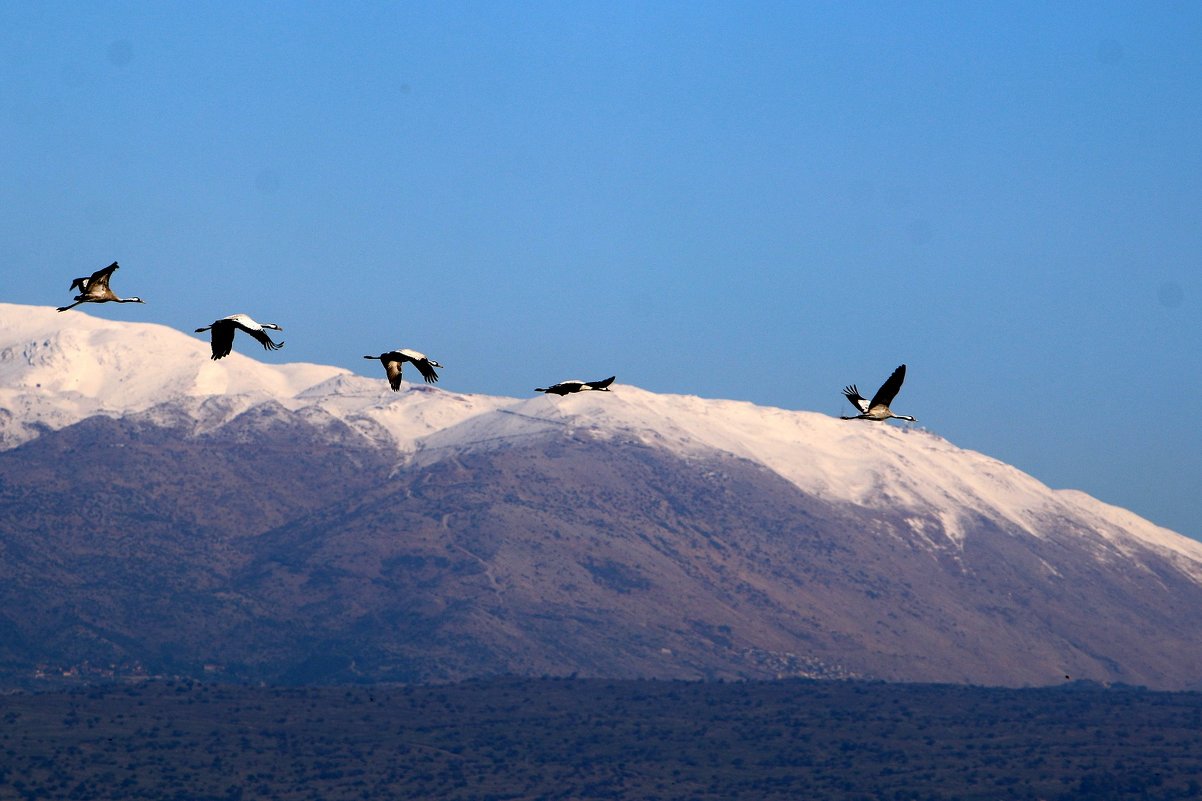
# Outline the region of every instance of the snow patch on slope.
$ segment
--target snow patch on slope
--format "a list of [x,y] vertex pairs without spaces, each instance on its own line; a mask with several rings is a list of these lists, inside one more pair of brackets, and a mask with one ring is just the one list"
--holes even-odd
[[[370,441],[405,451],[414,449],[420,437],[512,400],[449,393],[410,383],[394,394],[383,379],[368,379],[341,368],[306,363],[264,364],[236,351],[224,359],[212,361],[208,339],[156,324],[103,320],[78,311],[58,313],[53,308],[0,304],[0,447],[11,448],[37,436],[43,428],[58,429],[95,415],[118,417],[134,413],[161,424],[184,425],[195,433],[206,432],[263,403],[274,402],[291,411],[314,410],[343,421]],[[258,348],[248,339],[239,345]]]
[[138,415],[196,433],[208,432],[259,406],[274,405],[316,421],[340,420],[368,441],[423,464],[463,450],[505,447],[552,434],[628,440],[671,451],[687,458],[724,453],[759,463],[815,497],[889,512],[933,549],[960,550],[979,515],[1015,536],[1065,536],[1066,529],[1087,540],[1100,560],[1136,555],[1142,547],[1170,555],[1182,570],[1202,581],[1202,545],[1076,491],[1054,491],[1023,472],[982,454],[962,449],[931,433],[905,426],[841,420],[823,414],[762,407],[746,402],[654,393],[620,384],[611,391],[516,399],[456,393],[407,382],[394,394],[383,378],[365,378],[342,368],[310,364],[264,364],[239,353],[212,362],[207,339],[159,325],[108,321],[77,311],[60,314],[49,308],[0,304],[0,447],[7,448],[94,415]]
[[1055,491],[1025,473],[988,456],[958,447],[937,435],[910,427],[861,421],[845,421],[822,414],[762,407],[746,402],[652,393],[629,385],[617,385],[608,393],[583,393],[562,397],[542,396],[488,412],[424,438],[415,459],[434,462],[448,451],[505,447],[525,439],[558,432],[604,438],[624,438],[694,458],[718,451],[763,465],[807,493],[832,502],[848,503],[902,515],[913,531],[934,548],[960,549],[977,516],[987,518],[1012,535],[1044,538],[1063,531],[1065,519],[1075,520],[1100,556],[1117,551],[1131,557],[1143,546],[1172,556],[1182,569],[1202,581],[1202,545],[1077,491]]

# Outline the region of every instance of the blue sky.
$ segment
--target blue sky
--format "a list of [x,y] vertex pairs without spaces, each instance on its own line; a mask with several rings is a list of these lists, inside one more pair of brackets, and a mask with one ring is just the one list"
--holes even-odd
[[191,329],[238,310],[285,326],[285,349],[263,360],[325,362],[376,375],[361,355],[407,345],[446,363],[442,387],[519,397],[550,381],[611,375],[646,388],[842,414],[844,383],[874,388],[902,361],[910,371],[895,408],[955,442],[1011,462],[1053,486],[1078,488],[1194,537],[1202,537],[1202,423],[1187,402],[1202,394],[1198,333],[1202,297],[1202,5],[1194,3],[222,3],[45,3],[0,5],[0,233],[6,252],[2,300],[50,306],[69,301],[69,280],[119,259],[115,290],[147,298],[148,305],[92,307],[86,313]]

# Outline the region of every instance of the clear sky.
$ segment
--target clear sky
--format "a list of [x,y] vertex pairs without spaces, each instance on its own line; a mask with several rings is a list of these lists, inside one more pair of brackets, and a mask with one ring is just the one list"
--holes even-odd
[[444,363],[443,388],[521,397],[553,380],[610,376],[648,389],[847,414],[840,388],[854,381],[868,394],[902,361],[910,372],[894,407],[956,443],[1010,462],[1055,487],[1078,488],[1189,535],[1202,538],[1202,419],[1190,402],[1202,395],[1199,328],[1202,280],[1202,3],[955,2],[891,3],[531,2],[331,3],[10,2],[0,5],[0,239],[5,249],[1,300],[51,306],[70,301],[69,280],[120,260],[112,288],[148,304],[90,307],[85,313],[192,329],[235,311],[284,325],[285,349],[255,358],[335,364],[375,376],[361,355],[412,346]]

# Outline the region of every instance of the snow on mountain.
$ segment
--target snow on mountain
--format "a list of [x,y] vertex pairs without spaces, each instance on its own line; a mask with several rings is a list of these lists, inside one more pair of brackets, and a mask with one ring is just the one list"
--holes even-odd
[[[55,430],[95,415],[118,416],[141,413],[154,420],[179,422],[181,414],[194,416],[197,430],[210,429],[259,404],[275,402],[292,411],[317,411],[346,422],[370,439],[391,443],[401,450],[410,449],[416,438],[509,400],[453,394],[411,385],[394,394],[383,379],[368,379],[341,368],[306,363],[266,364],[236,351],[224,359],[212,361],[208,338],[156,324],[108,321],[77,311],[58,313],[53,308],[0,304],[0,448],[14,447],[36,436],[42,426]],[[238,345],[252,353],[259,347],[247,338]]]
[[[1094,539],[1099,554],[1117,550],[1130,556],[1142,545],[1171,556],[1181,569],[1202,582],[1202,544],[1153,524],[1125,510],[1105,504],[1081,492],[1053,490],[1032,477],[989,456],[960,448],[930,432],[896,425],[844,421],[822,414],[762,407],[745,402],[653,393],[628,385],[616,385],[610,393],[586,393],[562,398],[542,396],[490,411],[423,438],[416,460],[436,461],[442,453],[475,448],[494,448],[557,430],[600,438],[623,437],[688,456],[716,450],[764,465],[810,495],[827,500],[880,509],[914,510],[907,521],[914,535],[928,539],[933,547],[961,548],[973,516],[981,515],[1016,533],[1040,538],[1064,530],[1064,520],[1077,520],[1077,535]],[[932,531],[927,519],[933,511],[943,531]]]
[[288,395],[347,370],[313,364],[264,365],[236,352],[225,360],[212,361],[207,338],[190,335],[161,325],[103,320],[78,311],[59,313],[50,308],[0,304],[0,388],[7,392],[33,392],[44,397],[47,393],[93,400],[98,407],[118,413],[145,408],[172,396],[257,392],[273,396]]
[[1053,490],[1019,470],[980,453],[964,450],[930,432],[896,425],[844,421],[818,413],[761,407],[745,402],[653,393],[620,383],[613,390],[560,397],[542,395],[525,400],[455,393],[408,382],[394,394],[383,379],[361,377],[341,368],[310,364],[265,364],[236,352],[221,361],[210,360],[208,340],[160,325],[102,320],[78,311],[60,314],[50,308],[0,304],[0,447],[13,447],[38,435],[41,426],[57,429],[91,416],[141,414],[164,422],[190,418],[196,431],[212,428],[257,405],[275,403],[290,411],[342,421],[370,441],[391,447],[419,463],[429,463],[465,450],[500,448],[554,433],[602,439],[623,438],[688,457],[720,451],[765,466],[805,492],[822,499],[903,513],[913,535],[936,549],[960,549],[975,517],[984,517],[1017,536],[1043,537],[1072,535],[1089,541],[1100,559],[1116,553],[1137,557],[1142,546],[1168,556],[1184,572],[1202,583],[1202,544],[1078,492]]

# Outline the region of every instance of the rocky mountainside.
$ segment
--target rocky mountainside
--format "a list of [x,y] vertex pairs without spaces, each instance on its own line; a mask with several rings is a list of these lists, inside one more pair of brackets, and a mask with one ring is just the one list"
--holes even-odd
[[66,671],[158,672],[273,681],[425,681],[502,673],[680,677],[850,676],[1017,685],[1063,682],[1065,676],[1173,688],[1202,687],[1202,545],[1075,491],[1054,491],[1014,468],[920,430],[840,421],[824,415],[650,392],[619,384],[609,393],[517,399],[465,395],[408,383],[393,394],[384,381],[321,365],[266,365],[240,355],[210,362],[205,340],[165,328],[0,303],[0,674],[9,681]]

